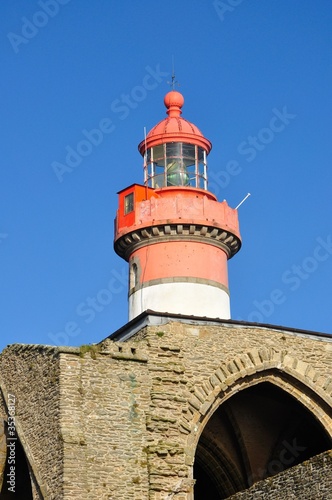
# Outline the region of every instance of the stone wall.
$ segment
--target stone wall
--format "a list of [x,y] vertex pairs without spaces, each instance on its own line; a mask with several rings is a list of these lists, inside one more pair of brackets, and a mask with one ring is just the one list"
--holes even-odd
[[147,357],[141,354],[139,350],[123,344],[119,345],[112,343],[108,347],[106,343],[102,349],[83,347],[78,355],[63,353],[60,358],[61,374],[61,426],[64,443],[64,498],[88,498],[116,500],[147,499],[149,490],[146,445],[146,415],[150,402],[150,379],[147,372]]
[[18,433],[44,499],[79,498],[118,500],[188,500],[193,498],[193,484],[192,468],[199,437],[209,419],[219,405],[241,390],[261,380],[269,380],[277,384],[308,408],[332,436],[332,382],[331,377],[332,355],[332,339],[297,334],[293,332],[238,325],[197,325],[171,321],[165,325],[144,327],[136,336],[125,342],[117,342],[107,339],[97,345],[78,348],[56,348],[37,346],[10,346],[1,354],[2,392],[14,391],[17,398]]
[[62,486],[61,478],[63,454],[59,423],[59,406],[60,398],[58,349],[42,346],[30,346],[14,345],[5,349],[0,357],[1,391],[4,399],[8,401],[8,394],[15,395],[15,417],[17,432],[25,452],[33,477],[34,498],[47,498],[52,499],[61,498]]
[[317,456],[295,467],[289,469],[275,476],[259,482],[247,490],[239,493],[230,497],[229,500],[295,500],[328,500],[332,499],[332,450]]

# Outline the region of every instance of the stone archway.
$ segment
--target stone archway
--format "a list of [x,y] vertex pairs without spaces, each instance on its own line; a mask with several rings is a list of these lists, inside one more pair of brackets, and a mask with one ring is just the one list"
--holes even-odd
[[195,500],[219,500],[249,487],[257,481],[274,475],[331,448],[332,444],[331,439],[322,426],[306,408],[284,390],[269,382],[261,382],[238,392],[221,404],[208,421],[198,441],[194,465],[194,477],[196,481],[194,492]]
[[9,441],[8,438],[7,423],[3,420],[3,426],[4,432],[3,436],[6,448],[1,455],[2,461],[1,465],[2,467],[2,481],[0,485],[0,498],[3,499],[18,498],[16,499],[33,500],[32,487],[29,466],[20,440],[16,433]]
[[7,448],[5,429],[5,420],[2,418],[0,418],[0,492],[2,487],[4,477],[4,473],[6,464]]
[[[225,498],[238,491],[245,489],[258,480],[275,474],[332,447],[332,403],[330,393],[324,389],[329,388],[330,380],[326,377],[318,377],[311,366],[283,352],[265,349],[259,350],[255,349],[219,367],[209,380],[194,389],[186,416],[181,423],[182,431],[188,433],[186,463],[194,466],[194,478],[198,480],[195,489],[195,500],[208,497],[212,500]],[[310,434],[310,439],[304,438]]]

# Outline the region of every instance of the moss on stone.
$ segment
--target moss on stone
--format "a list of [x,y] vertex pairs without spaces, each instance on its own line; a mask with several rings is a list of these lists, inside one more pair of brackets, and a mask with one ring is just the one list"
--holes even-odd
[[80,357],[82,358],[84,357],[86,353],[90,353],[91,358],[95,360],[97,359],[97,356],[96,355],[99,351],[99,346],[95,344],[89,344],[85,345],[81,345],[80,348]]

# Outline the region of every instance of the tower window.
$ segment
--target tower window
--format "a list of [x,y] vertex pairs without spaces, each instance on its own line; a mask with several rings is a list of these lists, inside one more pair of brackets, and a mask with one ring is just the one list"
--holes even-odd
[[126,215],[134,210],[134,193],[129,193],[131,194],[126,195],[124,199],[124,214]]
[[132,263],[131,268],[130,266],[129,280],[130,282],[129,284],[130,290],[138,285],[138,267],[136,263]]

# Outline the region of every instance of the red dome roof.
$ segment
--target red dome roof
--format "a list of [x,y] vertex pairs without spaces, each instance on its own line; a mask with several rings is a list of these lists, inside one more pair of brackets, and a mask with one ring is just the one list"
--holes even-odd
[[197,145],[205,149],[209,153],[212,147],[212,145],[210,141],[204,137],[200,130],[193,124],[180,116],[182,113],[181,109],[184,103],[184,99],[181,93],[173,90],[166,94],[164,101],[167,111],[168,116],[151,129],[146,138],[139,144],[138,148],[143,157],[145,150],[157,145],[173,142],[183,142]]

